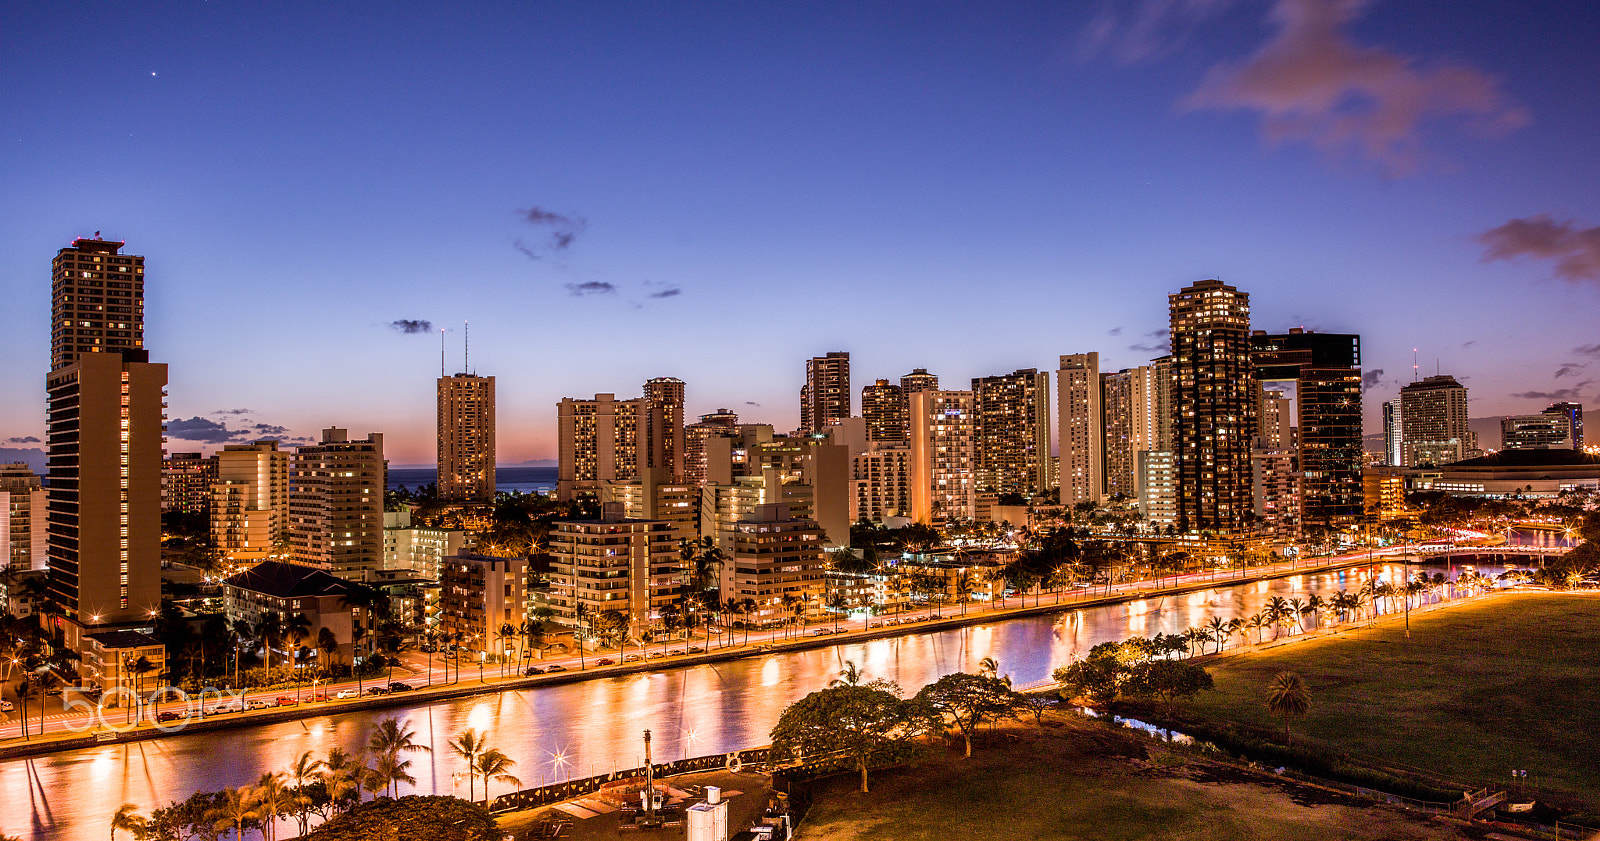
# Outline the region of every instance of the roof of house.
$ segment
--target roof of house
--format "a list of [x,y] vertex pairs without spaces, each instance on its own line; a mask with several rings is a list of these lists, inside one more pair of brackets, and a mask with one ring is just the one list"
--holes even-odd
[[95,642],[103,649],[125,649],[158,646],[163,645],[160,641],[142,632],[129,630],[117,630],[91,633],[84,635]]
[[225,582],[228,586],[281,598],[306,598],[334,595],[343,596],[351,590],[349,583],[320,569],[312,567],[269,560],[261,562],[252,568],[228,578]]

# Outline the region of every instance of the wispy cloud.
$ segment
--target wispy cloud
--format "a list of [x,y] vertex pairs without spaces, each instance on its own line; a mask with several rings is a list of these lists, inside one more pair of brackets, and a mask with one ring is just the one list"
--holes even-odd
[[762,404],[752,401],[746,401],[745,405],[757,407],[760,407]]
[[1420,128],[1427,121],[1463,119],[1485,134],[1498,134],[1523,126],[1530,120],[1527,110],[1511,103],[1497,78],[1473,68],[1443,60],[1424,60],[1379,47],[1355,43],[1345,29],[1365,12],[1366,0],[1276,0],[1269,15],[1278,31],[1249,59],[1212,66],[1194,92],[1179,104],[1186,110],[1243,110],[1260,114],[1262,135],[1271,147],[1289,141],[1305,141],[1328,155],[1354,154],[1381,164],[1391,176],[1414,173],[1422,163]]
[[218,410],[211,413],[213,415],[236,415],[253,414],[254,410],[246,408],[236,408],[234,409],[228,409]]
[[1129,350],[1148,353],[1166,353],[1170,351],[1170,330],[1163,328],[1145,333],[1141,341],[1129,345]]
[[1585,366],[1581,363],[1565,363],[1554,372],[1553,378],[1557,379],[1580,372]]
[[33,436],[25,436],[23,437],[14,437],[6,439],[6,443],[13,444],[21,444],[42,443],[40,438]]
[[679,296],[682,292],[681,288],[676,287],[672,287],[651,293],[647,296],[654,299],[664,299]]
[[1600,281],[1600,226],[1581,228],[1570,221],[1558,222],[1543,214],[1531,217],[1513,219],[1500,226],[1479,234],[1475,239],[1485,247],[1484,262],[1525,258],[1555,261],[1554,274],[1570,282]]
[[[309,439],[289,439],[289,429],[282,426],[264,423],[247,424],[237,428],[230,428],[227,423],[196,416],[186,419],[173,419],[166,422],[166,435],[172,439],[216,445],[220,444],[246,442],[266,438],[276,438],[301,444]],[[233,414],[233,411],[215,414]]]
[[587,226],[587,220],[553,212],[534,205],[530,208],[516,210],[517,214],[524,222],[537,231],[538,236],[530,242],[521,238],[517,239],[514,244],[518,251],[532,259],[538,260],[550,256],[559,256],[567,252]]
[[600,294],[613,294],[616,290],[616,286],[612,283],[601,281],[585,281],[587,282],[565,284],[565,287],[572,296],[579,297]]
[[1584,380],[1571,387],[1549,391],[1529,391],[1511,394],[1510,397],[1529,399],[1538,399],[1554,401],[1574,401],[1581,398],[1581,393],[1591,384],[1592,380]]
[[1107,335],[1113,336],[1117,336],[1121,335],[1123,328],[1120,326],[1114,327],[1107,330]]
[[432,323],[427,320],[399,319],[388,323],[389,327],[397,332],[404,334],[420,334],[432,332]]
[[1184,44],[1202,22],[1235,4],[1233,0],[1105,0],[1079,37],[1079,52],[1085,58],[1095,58],[1103,55],[1123,64],[1132,64],[1161,56]]
[[1384,378],[1385,369],[1368,369],[1362,373],[1362,384],[1363,392],[1376,388],[1382,385],[1386,382]]
[[1575,348],[1574,352],[1581,355],[1600,358],[1600,343],[1584,345]]

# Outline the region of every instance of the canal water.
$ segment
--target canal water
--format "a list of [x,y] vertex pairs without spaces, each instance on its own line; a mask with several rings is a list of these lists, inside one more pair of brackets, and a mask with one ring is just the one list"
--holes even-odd
[[[652,730],[654,758],[661,761],[763,745],[782,711],[795,700],[828,684],[850,660],[869,678],[895,681],[907,696],[941,676],[958,671],[976,672],[980,659],[992,656],[1019,687],[1048,680],[1053,669],[1082,656],[1097,643],[1181,631],[1219,617],[1225,621],[1259,612],[1270,598],[1357,591],[1368,578],[1367,566],[1323,574],[1295,576],[1054,614],[795,652],[767,654],[734,661],[382,710],[347,713],[231,730],[84,749],[0,763],[0,833],[40,839],[104,839],[112,814],[125,802],[146,810],[186,798],[193,792],[255,783],[264,772],[285,770],[305,750],[320,758],[334,745],[359,753],[375,723],[391,716],[404,720],[433,752],[412,754],[415,786],[402,785],[402,793],[467,795],[464,767],[446,742],[471,727],[518,763],[512,770],[524,787],[642,764],[642,730]],[[1393,582],[1404,574],[1400,564],[1378,564],[1369,573]],[[499,794],[516,787],[496,781],[491,793]]]

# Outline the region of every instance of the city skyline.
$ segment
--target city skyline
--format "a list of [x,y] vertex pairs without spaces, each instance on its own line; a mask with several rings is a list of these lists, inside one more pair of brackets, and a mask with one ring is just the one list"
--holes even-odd
[[[39,257],[99,232],[148,260],[146,343],[170,369],[168,451],[208,450],[267,436],[298,444],[330,426],[383,432],[394,464],[431,463],[439,328],[445,328],[449,370],[460,367],[461,322],[472,321],[474,369],[499,380],[499,463],[555,458],[557,402],[609,391],[630,398],[652,377],[684,380],[686,420],[727,407],[744,420],[795,429],[805,358],[850,352],[853,390],[924,367],[952,385],[1030,367],[1048,371],[1061,354],[1099,352],[1103,372],[1138,366],[1165,352],[1165,295],[1212,276],[1251,295],[1253,328],[1361,334],[1367,432],[1410,376],[1413,347],[1424,375],[1440,370],[1469,387],[1472,417],[1534,413],[1555,401],[1596,402],[1588,369],[1600,355],[1585,317],[1597,299],[1595,164],[1585,153],[1600,119],[1566,79],[1597,68],[1592,9],[1549,6],[1539,16],[1484,2],[1433,20],[1397,4],[1283,3],[932,10],[880,5],[838,10],[451,9],[422,20],[350,9],[274,11],[181,6],[142,16],[106,8],[98,19],[142,46],[138,61],[74,48],[88,30],[62,25],[58,11],[23,7],[0,12],[8,73],[0,94],[8,120],[0,267],[13,328],[4,339],[0,448],[36,448],[43,435],[50,287]],[[1320,65],[1287,47],[1329,46]],[[1306,90],[1272,84],[1295,69]]]

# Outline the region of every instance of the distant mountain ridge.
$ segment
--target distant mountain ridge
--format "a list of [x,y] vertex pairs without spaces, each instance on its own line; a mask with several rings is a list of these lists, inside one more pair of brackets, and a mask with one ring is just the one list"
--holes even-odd
[[25,462],[35,474],[43,475],[47,464],[45,452],[40,448],[0,448],[0,463]]

